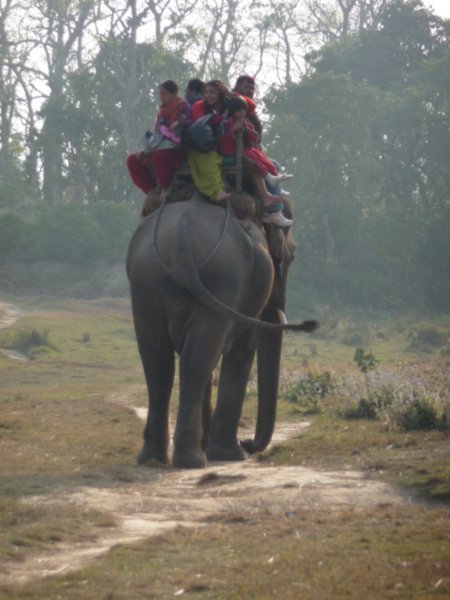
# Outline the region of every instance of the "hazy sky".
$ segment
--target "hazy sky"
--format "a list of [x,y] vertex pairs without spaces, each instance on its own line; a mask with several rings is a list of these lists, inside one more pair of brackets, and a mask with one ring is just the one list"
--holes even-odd
[[450,0],[425,0],[423,4],[432,8],[434,13],[442,17],[446,18],[450,18]]

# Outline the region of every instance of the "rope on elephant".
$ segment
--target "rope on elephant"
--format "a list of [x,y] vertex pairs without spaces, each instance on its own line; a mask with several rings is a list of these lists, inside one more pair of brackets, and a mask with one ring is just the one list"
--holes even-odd
[[226,204],[226,212],[222,230],[220,235],[215,245],[208,256],[206,258],[197,268],[198,272],[209,262],[216,252],[220,246],[223,240],[229,221],[231,213],[231,205],[228,201]]
[[[197,267],[197,271],[200,271],[212,258],[220,246],[224,238],[227,227],[230,219],[231,211],[231,206],[229,202],[227,202],[226,207],[225,217],[220,235],[217,241],[209,254],[203,262]],[[165,207],[167,196],[162,201],[157,213],[157,217],[154,231],[153,242],[153,247],[156,255],[162,267],[169,276],[172,276],[169,268],[165,263],[158,249],[157,242],[157,236],[158,230],[164,207]]]

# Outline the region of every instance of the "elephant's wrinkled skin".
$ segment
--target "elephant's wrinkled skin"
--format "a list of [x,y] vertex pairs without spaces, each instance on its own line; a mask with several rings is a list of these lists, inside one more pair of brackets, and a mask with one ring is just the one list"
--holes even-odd
[[[128,252],[127,265],[136,335],[149,393],[149,411],[144,433],[144,445],[137,462],[168,462],[168,412],[175,367],[175,351],[179,354],[180,403],[174,438],[173,466],[187,468],[204,467],[207,460],[242,460],[246,455],[237,438],[237,430],[247,383],[255,352],[258,344],[258,368],[259,404],[257,430],[255,440],[244,442],[242,446],[249,452],[265,449],[271,438],[275,417],[282,329],[265,330],[232,314],[226,307],[248,316],[262,318],[273,323],[279,323],[277,308],[284,308],[285,280],[288,266],[293,257],[293,243],[278,229],[282,241],[283,267],[275,271],[263,231],[252,221],[239,221],[225,209],[196,196],[187,202],[172,204],[146,218],[133,235]],[[211,373],[222,356],[217,404],[212,419],[210,410]]]

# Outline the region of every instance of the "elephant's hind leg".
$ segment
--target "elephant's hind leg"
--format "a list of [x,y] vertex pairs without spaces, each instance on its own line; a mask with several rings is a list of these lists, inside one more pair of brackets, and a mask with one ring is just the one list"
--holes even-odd
[[149,405],[147,420],[144,431],[144,443],[137,459],[138,464],[148,464],[154,462],[168,464],[169,428],[168,418],[170,397],[173,383],[175,368],[174,352],[169,338],[162,324],[156,325],[153,320],[150,324],[147,318],[140,318],[135,316],[136,333],[147,385]]
[[217,314],[207,315],[203,313],[191,329],[184,342],[180,358],[180,403],[174,440],[173,466],[181,468],[201,468],[206,466],[206,456],[204,452],[206,430],[209,426],[209,413],[211,374],[218,361],[227,329],[230,324],[222,321],[218,322]]
[[208,460],[231,461],[244,460],[247,456],[240,444],[237,437],[239,423],[248,380],[255,353],[255,331],[251,329],[234,341],[233,346],[222,358],[217,404],[212,418],[210,434],[206,452]]

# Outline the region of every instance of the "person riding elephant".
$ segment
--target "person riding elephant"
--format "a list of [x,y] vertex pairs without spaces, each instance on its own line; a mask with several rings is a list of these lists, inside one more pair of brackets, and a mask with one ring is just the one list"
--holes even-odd
[[[168,411],[175,370],[175,354],[179,355],[179,407],[174,436],[173,465],[182,468],[204,467],[207,460],[244,460],[246,454],[263,450],[270,441],[274,427],[280,363],[282,332],[287,329],[311,331],[318,325],[314,321],[293,325],[284,324],[285,291],[289,266],[293,259],[295,246],[288,230],[270,227],[269,242],[262,228],[251,219],[240,221],[229,208],[214,204],[196,192],[189,202],[166,204],[143,220],[131,239],[127,257],[127,268],[136,336],[148,390],[149,411],[144,431],[144,443],[137,463],[168,462],[169,434]],[[258,349],[258,414],[255,439],[239,443],[237,433],[246,388],[256,349]],[[220,359],[221,365],[216,408],[211,414],[211,391],[212,373]],[[277,248],[277,260],[271,256],[268,243]]]
[[252,178],[263,205],[263,213],[262,220],[266,223],[271,223],[279,227],[287,227],[292,225],[293,221],[285,217],[282,211],[283,197],[271,194],[268,190],[264,179],[270,174],[274,180],[279,175],[274,165],[266,156],[260,146],[260,137],[247,116],[250,99],[246,99],[242,96],[235,96],[229,101],[227,115],[223,123],[223,132],[219,139],[219,145],[220,153],[224,156],[232,156],[236,154],[236,134],[239,130],[243,130],[243,154],[245,159],[251,166]]
[[254,97],[256,89],[256,82],[254,78],[245,74],[238,77],[233,88],[233,94],[244,97],[247,101],[248,98],[252,101],[248,103],[247,117],[252,124],[256,132],[261,136],[263,127],[256,110],[256,104],[254,101]]
[[[254,99],[256,88],[256,82],[254,77],[245,74],[238,77],[233,90],[233,95],[242,96],[246,99],[248,107],[247,112],[247,117],[261,138],[263,128],[262,123],[257,113],[257,106]],[[282,182],[292,178],[292,175],[280,171],[280,163],[271,157],[270,160],[276,168],[276,176],[268,173],[265,178],[265,183],[268,190],[272,195],[288,197],[289,193],[280,186]],[[276,213],[283,209],[281,203],[276,206],[271,207],[268,212],[272,213]]]
[[193,181],[199,191],[212,201],[223,202],[230,196],[224,189],[221,168],[221,158],[217,150],[217,142],[221,129],[221,124],[232,93],[221,80],[211,80],[206,83],[204,89],[204,98],[193,104],[192,109],[192,119],[193,123],[210,114],[208,124],[212,129],[214,139],[207,149],[198,149],[192,146],[188,153],[188,161]]
[[203,81],[197,78],[189,80],[185,90],[185,98],[191,106],[196,102],[203,99],[205,84]]
[[158,136],[159,146],[154,149],[131,154],[127,158],[127,165],[130,176],[134,184],[146,194],[156,188],[160,191],[161,198],[165,197],[170,187],[175,171],[179,169],[186,157],[186,148],[182,142],[183,131],[188,127],[192,120],[190,104],[184,99],[178,96],[178,86],[173,80],[167,80],[159,85],[160,105],[153,130],[153,137]]

